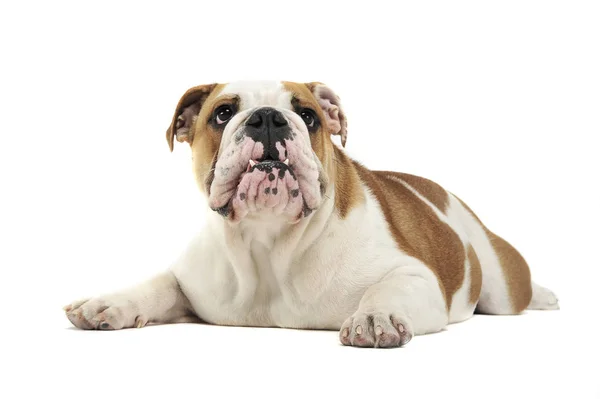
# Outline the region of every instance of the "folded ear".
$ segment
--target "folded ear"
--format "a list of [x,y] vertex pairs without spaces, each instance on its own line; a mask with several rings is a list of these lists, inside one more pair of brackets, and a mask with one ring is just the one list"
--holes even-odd
[[318,82],[305,83],[309,89],[317,100],[325,115],[327,127],[331,134],[340,135],[342,146],[345,146],[347,135],[347,122],[345,114],[341,106],[340,98],[328,87],[325,84]]
[[186,91],[179,101],[175,110],[171,124],[167,130],[166,135],[170,150],[173,151],[175,137],[178,142],[187,142],[191,144],[193,139],[193,125],[197,117],[204,102],[217,84],[210,84],[208,85],[202,85],[194,87]]

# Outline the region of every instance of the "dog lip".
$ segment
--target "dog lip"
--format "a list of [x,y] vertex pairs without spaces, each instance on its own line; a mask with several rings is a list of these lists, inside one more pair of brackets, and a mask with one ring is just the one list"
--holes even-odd
[[[242,181],[243,176],[256,170],[270,175],[269,178],[274,179],[275,177],[273,173],[274,169],[278,170],[279,177],[282,178],[287,170],[295,181],[298,179],[294,172],[293,167],[289,163],[289,159],[286,158],[284,161],[272,160],[265,160],[258,162],[251,159],[249,160],[246,171],[241,173],[239,177],[238,184]],[[223,205],[211,207],[211,209],[226,219],[234,219],[233,199],[238,195],[238,188],[236,188],[233,194]],[[307,217],[318,208],[317,207],[311,208],[304,197],[302,197],[302,208],[296,219],[296,222],[303,218]],[[320,191],[323,196],[325,189],[325,184],[320,180]],[[291,191],[296,191],[294,198],[298,195],[300,188]]]
[[282,167],[281,164],[282,164],[290,168],[290,162],[289,158],[286,158],[286,159],[282,161],[273,159],[270,157],[269,157],[262,159],[258,160],[250,159],[248,162],[247,168],[246,168],[245,172],[250,172],[255,166],[260,164],[263,165],[271,165],[274,167]]
[[226,218],[231,214],[232,208],[232,198],[230,198],[224,206],[213,208],[211,209],[216,212],[222,216]]
[[249,165],[247,173],[251,173],[255,170],[257,170],[269,173],[275,168],[279,169],[280,173],[284,173],[287,169],[295,180],[297,179],[294,172],[293,167],[289,164],[289,160],[287,159],[284,161],[269,160],[260,162],[256,162],[252,160],[249,161]]

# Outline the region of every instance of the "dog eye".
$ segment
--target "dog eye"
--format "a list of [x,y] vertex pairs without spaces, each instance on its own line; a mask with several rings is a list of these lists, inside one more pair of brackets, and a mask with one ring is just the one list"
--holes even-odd
[[229,119],[231,119],[234,114],[234,111],[231,105],[222,105],[215,110],[214,114],[216,123],[219,125],[226,123]]
[[313,110],[306,108],[301,111],[300,115],[303,120],[307,126],[308,127],[314,127],[315,123],[315,114]]

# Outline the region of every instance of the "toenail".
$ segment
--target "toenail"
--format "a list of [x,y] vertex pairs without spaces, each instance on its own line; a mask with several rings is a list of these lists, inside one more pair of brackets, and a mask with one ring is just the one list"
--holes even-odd
[[348,337],[349,333],[348,329],[346,327],[342,332],[342,337],[344,338]]
[[378,335],[382,335],[383,331],[382,327],[378,325],[379,326],[376,326],[375,330],[375,334]]
[[110,325],[108,323],[104,322],[103,323],[102,322],[100,326],[102,329],[106,329],[110,327]]
[[358,325],[355,330],[355,332],[357,335],[361,335],[362,333],[362,327],[359,325]]

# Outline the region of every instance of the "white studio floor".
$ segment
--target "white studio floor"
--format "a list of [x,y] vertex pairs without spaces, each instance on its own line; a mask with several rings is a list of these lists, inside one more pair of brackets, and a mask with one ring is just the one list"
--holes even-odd
[[337,340],[337,332],[228,327],[194,324],[156,326],[118,331],[82,331],[72,328],[58,309],[49,322],[32,331],[21,332],[16,345],[8,345],[9,361],[3,374],[9,376],[0,389],[7,390],[1,396],[6,398],[48,395],[64,398],[87,397],[202,397],[209,398],[232,397],[316,397],[371,397],[550,398],[579,398],[598,397],[597,359],[586,345],[596,331],[578,331],[573,327],[582,314],[570,311],[564,303],[562,311],[546,312],[532,311],[520,316],[477,316],[466,322],[449,326],[445,332],[414,338],[406,348],[382,350],[342,347]]

